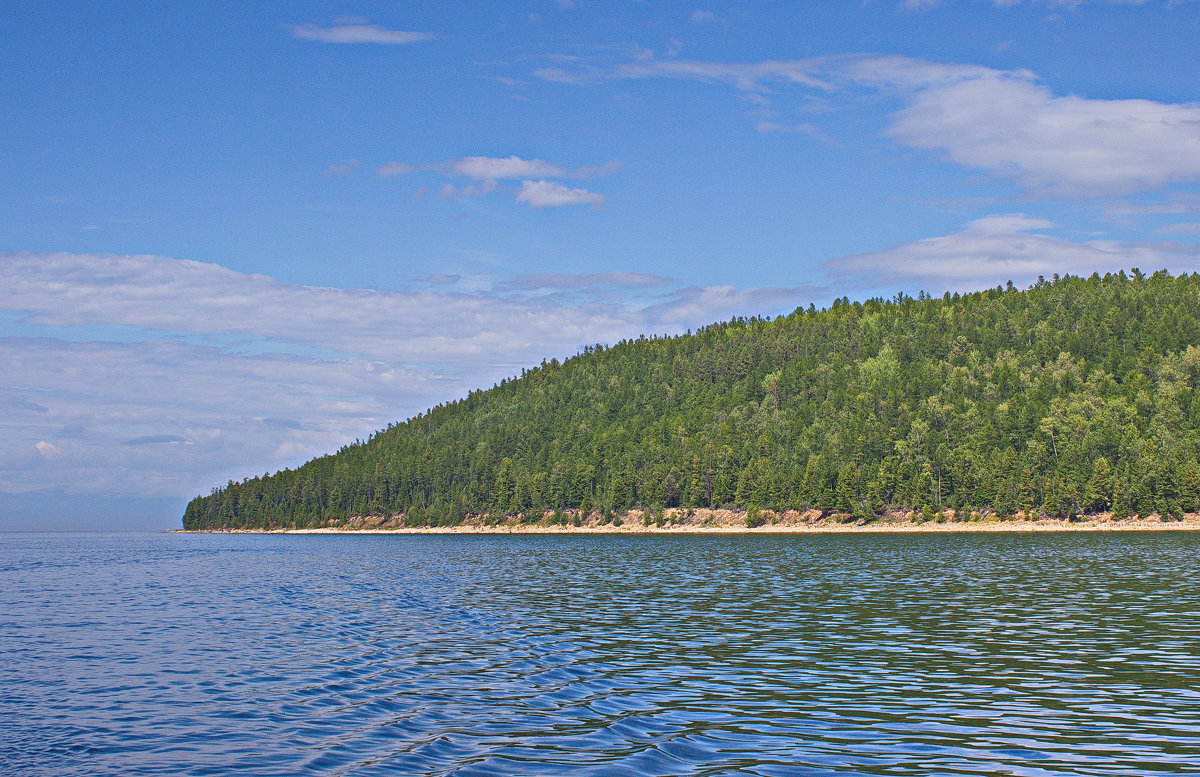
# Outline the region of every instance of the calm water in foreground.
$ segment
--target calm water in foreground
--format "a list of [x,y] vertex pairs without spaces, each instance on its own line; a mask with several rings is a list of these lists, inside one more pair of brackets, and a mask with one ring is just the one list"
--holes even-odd
[[389,536],[0,535],[0,775],[61,775],[1150,775],[1200,772],[1200,533],[782,536]]

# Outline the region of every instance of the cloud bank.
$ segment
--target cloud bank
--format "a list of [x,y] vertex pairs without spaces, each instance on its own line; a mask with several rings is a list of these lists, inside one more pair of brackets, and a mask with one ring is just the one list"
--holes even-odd
[[1054,226],[1051,222],[1018,214],[1004,214],[974,220],[958,233],[914,241],[883,250],[835,258],[825,265],[826,271],[845,285],[861,289],[887,287],[911,289],[968,291],[994,286],[1010,280],[1023,287],[1041,276],[1057,274],[1087,275],[1134,267],[1149,271],[1166,268],[1178,273],[1200,270],[1200,246],[1172,243],[1125,243],[1101,240],[1077,243],[1036,232]]
[[591,342],[612,342],[646,333],[674,333],[752,310],[782,312],[815,299],[819,288],[747,289],[686,287],[651,274],[619,271],[581,274],[547,272],[474,283],[475,292],[454,291],[463,279],[448,275],[422,280],[425,289],[383,291],[304,286],[207,263],[158,257],[25,252],[0,256],[0,307],[25,335],[0,338],[0,493],[68,487],[74,492],[188,496],[235,477],[293,465],[437,404],[489,385],[553,355],[563,359]]

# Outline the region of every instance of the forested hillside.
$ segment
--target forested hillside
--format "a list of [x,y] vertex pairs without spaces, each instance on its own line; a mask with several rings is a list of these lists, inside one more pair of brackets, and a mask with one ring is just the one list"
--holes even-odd
[[352,516],[402,514],[407,525],[458,523],[468,514],[522,514],[528,521],[600,510],[606,515],[638,507],[812,508],[869,518],[887,509],[971,510],[1009,516],[1021,510],[1062,517],[1095,512],[1173,516],[1200,508],[1200,276],[1134,273],[1041,281],[1025,291],[1006,286],[967,295],[835,303],[829,310],[800,310],[779,319],[736,319],[681,337],[640,339],[587,350],[561,364],[553,360],[502,383],[399,424],[298,468],[229,484],[188,504],[185,529],[335,525]]

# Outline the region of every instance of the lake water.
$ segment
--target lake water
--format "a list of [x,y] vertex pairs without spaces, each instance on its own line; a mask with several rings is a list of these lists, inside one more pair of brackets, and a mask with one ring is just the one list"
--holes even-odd
[[1160,532],[1107,534],[608,536],[0,535],[0,774],[7,775],[805,775],[1147,775],[1200,773],[1200,534]]

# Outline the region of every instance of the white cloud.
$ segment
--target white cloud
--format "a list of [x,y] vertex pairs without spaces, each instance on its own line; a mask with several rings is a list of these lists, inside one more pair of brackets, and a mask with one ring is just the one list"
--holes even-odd
[[446,184],[438,191],[438,196],[442,198],[456,197],[465,198],[470,198],[482,196],[489,194],[497,190],[499,186],[497,182],[493,180],[483,180],[458,187],[451,184]]
[[387,29],[379,25],[363,24],[350,24],[328,27],[322,27],[312,24],[291,25],[293,37],[327,43],[350,44],[407,44],[432,40],[436,36],[426,33]]
[[540,309],[521,300],[428,291],[378,291],[292,285],[261,275],[247,275],[213,264],[148,256],[108,256],[22,253],[0,257],[0,309],[26,312],[25,322],[41,326],[125,325],[151,331],[233,335],[288,343],[340,354],[357,354],[369,359],[419,361],[435,358],[442,363],[487,358],[507,367],[539,357],[534,343],[565,345],[587,342],[589,329],[596,333],[624,330],[626,319],[600,314],[583,319],[568,310]]
[[1200,106],[1163,104],[1147,100],[1095,100],[1072,96],[1054,97],[1047,88],[1022,79],[996,75],[922,89],[915,94],[910,105],[898,113],[887,134],[907,146],[944,152],[953,162],[1014,180],[1032,192],[1066,196],[1111,196],[1161,188],[1171,182],[1200,179]]
[[[625,62],[607,70],[587,65],[537,71],[546,80],[577,83],[601,79],[674,78],[729,85],[762,104],[771,101],[784,86],[820,92],[828,97],[866,88],[881,91],[906,103],[893,117],[884,134],[901,145],[942,154],[954,163],[1014,182],[1034,194],[1067,197],[1107,197],[1160,189],[1175,183],[1200,180],[1200,104],[1173,104],[1141,99],[1094,99],[1071,95],[1057,96],[1028,70],[1002,71],[976,65],[935,63],[903,56],[852,55],[742,63],[660,60]],[[787,126],[765,120],[757,125],[760,132],[781,132]],[[796,131],[812,134],[803,123]]]
[[1168,269],[1177,272],[1200,269],[1200,247],[1168,243],[1122,243],[1114,241],[1074,242],[1032,231],[1053,227],[1051,222],[1015,213],[976,219],[959,233],[914,241],[880,251],[838,257],[825,264],[830,275],[860,289],[875,289],[893,285],[909,289],[918,287],[933,291],[987,288],[1009,280],[1023,286],[1041,275],[1103,273],[1136,266],[1146,270]]
[[[605,201],[604,195],[583,189],[567,187],[550,179],[561,178],[587,179],[610,175],[623,167],[624,163],[617,160],[572,169],[540,159],[527,159],[514,155],[506,157],[468,156],[439,164],[413,165],[390,161],[375,170],[380,177],[398,177],[421,170],[439,170],[447,176],[459,176],[470,179],[470,183],[460,186],[448,183],[441,186],[437,195],[442,198],[469,198],[483,196],[501,190],[513,192],[516,201],[525,203],[536,209],[541,209],[572,204],[590,204],[597,206]],[[521,185],[514,191],[511,186],[502,186],[502,182],[522,180]]]
[[1009,235],[1032,231],[1050,229],[1055,225],[1049,219],[1031,217],[1024,214],[1015,213],[986,216],[971,221],[967,226],[966,232],[983,235]]
[[[482,181],[495,181],[537,178],[593,178],[607,176],[623,168],[625,163],[618,160],[609,161],[602,164],[585,166],[572,169],[540,159],[524,159],[514,155],[507,157],[495,157],[477,156],[465,157],[446,163],[442,167],[451,173]],[[408,167],[408,171],[418,168]]]
[[378,176],[387,178],[404,176],[418,169],[413,166],[396,162],[388,162],[376,168],[375,172]]
[[982,66],[957,63],[938,63],[897,55],[885,56],[869,55],[825,59],[832,78],[852,84],[878,89],[901,89],[917,92],[921,90],[976,80],[1032,80],[1036,76],[1028,70],[1001,71]]
[[[696,327],[735,314],[789,309],[812,299],[812,290],[675,289],[669,280],[639,272],[549,273],[492,281],[441,276],[423,279],[421,291],[379,291],[302,286],[205,263],[157,257],[22,253],[0,256],[0,309],[19,315],[23,326],[45,336],[0,338],[0,493],[62,488],[74,492],[188,496],[233,478],[295,464],[434,405],[488,385],[546,357],[567,357],[586,344]],[[123,328],[122,343],[100,340],[114,326]],[[70,326],[70,340],[55,336]]]
[[978,65],[935,63],[905,56],[855,55],[827,55],[801,59],[780,59],[755,62],[709,62],[693,60],[658,60],[627,62],[607,70],[584,63],[569,61],[577,69],[551,68],[535,71],[535,75],[549,73],[548,79],[572,83],[604,79],[676,78],[729,85],[748,93],[770,93],[773,87],[794,85],[831,93],[856,85],[877,88],[922,88],[976,78],[1003,76],[1032,77],[1028,71],[1001,71]]
[[497,158],[481,156],[460,158],[447,165],[455,173],[478,180],[496,181],[501,180],[511,180],[534,177],[559,177],[568,174],[566,169],[539,159],[528,160],[515,156],[504,158]]
[[690,19],[692,23],[700,25],[711,23],[718,21],[718,17],[712,12],[705,10],[694,10],[690,16]]
[[604,195],[581,188],[571,188],[556,182],[544,180],[532,181],[527,180],[522,182],[521,187],[516,196],[517,202],[523,202],[536,209],[540,209],[580,204],[590,204],[597,207],[607,201]]

